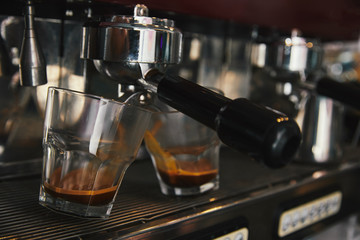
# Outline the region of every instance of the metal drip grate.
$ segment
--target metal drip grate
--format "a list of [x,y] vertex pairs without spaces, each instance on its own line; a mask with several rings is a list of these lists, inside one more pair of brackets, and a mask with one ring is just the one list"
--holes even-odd
[[126,193],[120,193],[114,206],[110,219],[106,220],[96,219],[85,219],[63,215],[53,212],[39,205],[37,201],[39,188],[39,179],[33,179],[31,180],[6,182],[0,183],[0,239],[63,239],[106,230],[138,224],[147,221],[192,207],[207,201],[208,195],[205,199],[195,201],[190,199],[186,200],[172,199],[144,192],[140,194]]
[[220,181],[220,190],[194,197],[176,198],[164,196],[160,192],[156,177],[150,162],[145,160],[134,163],[128,170],[117,197],[113,210],[109,219],[87,219],[69,216],[53,212],[39,205],[38,198],[40,178],[34,177],[25,179],[11,180],[0,182],[0,239],[64,239],[75,238],[97,232],[112,231],[124,229],[183,211],[192,209],[229,197],[264,188],[269,188],[271,184],[282,183],[292,179],[311,175],[315,168],[286,168],[282,170],[269,170],[247,159],[243,160],[235,158],[229,155],[221,162]]

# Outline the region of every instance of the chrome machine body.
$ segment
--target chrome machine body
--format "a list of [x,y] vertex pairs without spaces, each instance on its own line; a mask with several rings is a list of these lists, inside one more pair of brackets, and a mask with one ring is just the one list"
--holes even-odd
[[[273,102],[276,105],[282,110],[291,116],[294,116],[301,129],[303,135],[303,139],[297,155],[297,160],[310,163],[325,164],[338,163],[341,159],[343,148],[343,135],[342,135],[344,103],[343,99],[336,98],[332,92],[343,91],[346,96],[346,88],[342,89],[341,83],[338,84],[339,88],[328,89],[326,93],[321,91],[321,81],[325,74],[322,69],[323,55],[324,55],[322,46],[319,40],[301,37],[299,31],[295,29],[290,37],[282,37],[274,40],[270,43],[255,43],[253,47],[252,64],[265,70],[269,76],[272,75],[274,80],[274,93],[284,104]],[[345,103],[355,106],[356,94],[353,99]],[[292,106],[285,109],[280,108],[288,105]],[[356,91],[356,87],[351,90]]]
[[[358,21],[340,25],[341,15],[351,19],[360,7],[354,0],[316,1],[305,5],[303,0],[268,2],[260,0],[224,1],[187,0],[161,1],[146,0],[148,9],[139,2],[114,0],[16,1],[0,1],[0,225],[0,239],[200,239],[286,240],[295,239],[359,239],[360,164],[358,143],[343,148],[341,138],[343,102],[359,109],[358,92],[343,91],[344,84],[337,85],[324,74],[324,60],[330,51],[323,47],[324,39],[347,45],[349,38],[357,46],[358,40]],[[224,143],[220,152],[220,189],[209,193],[187,198],[170,198],[161,194],[152,164],[146,152],[142,152],[126,172],[109,220],[85,219],[54,213],[38,204],[40,175],[42,168],[42,145],[43,117],[48,86],[66,88],[120,100],[124,100],[138,91],[157,95],[163,101],[217,130]],[[294,27],[299,27],[304,31],[302,36],[296,31],[290,36],[282,31],[289,31]],[[207,87],[214,87],[224,91],[226,96],[215,95]],[[264,30],[273,33],[267,42],[260,39]],[[300,126],[302,133],[302,141],[298,150]],[[351,48],[351,53],[360,52],[356,46]],[[331,14],[323,13],[325,4]],[[289,162],[296,151],[296,161]],[[47,84],[43,79],[45,67]]]

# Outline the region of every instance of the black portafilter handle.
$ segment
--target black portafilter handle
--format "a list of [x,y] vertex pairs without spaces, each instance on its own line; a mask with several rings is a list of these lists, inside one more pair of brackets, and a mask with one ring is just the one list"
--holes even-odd
[[253,103],[244,98],[232,100],[220,94],[177,76],[169,76],[156,71],[146,75],[145,82],[152,82],[157,84],[157,94],[159,99],[164,102],[183,113],[215,130],[223,143],[234,149],[251,154],[268,166],[272,168],[282,167],[288,163],[296,152],[299,146],[301,139],[301,134],[298,126],[294,120],[288,118],[283,114]]
[[351,106],[355,108],[360,109],[360,87],[354,84],[355,83],[345,82],[339,82],[326,77],[324,77],[317,81],[316,88],[316,92],[324,96],[329,97],[342,103]]

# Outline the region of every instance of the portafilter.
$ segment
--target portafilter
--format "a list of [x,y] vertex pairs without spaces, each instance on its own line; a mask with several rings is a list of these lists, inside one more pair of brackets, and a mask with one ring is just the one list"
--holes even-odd
[[215,130],[223,143],[234,149],[251,154],[269,167],[281,167],[288,163],[298,148],[301,138],[299,127],[294,120],[279,112],[255,104],[244,98],[233,100],[178,76],[171,76],[165,73],[166,65],[180,63],[181,55],[182,33],[176,28],[173,20],[149,17],[147,7],[139,4],[134,7],[134,16],[116,16],[104,17],[98,21],[88,21],[83,28],[82,58],[92,60],[97,69],[124,85],[135,85],[143,89],[157,94],[159,99],[174,108]]
[[323,59],[323,50],[320,41],[316,39],[306,38],[301,36],[301,31],[297,29],[293,29],[291,35],[282,37],[265,42],[255,42],[252,47],[251,62],[253,66],[266,69],[279,80],[292,83],[299,88],[309,90],[319,94],[356,108],[360,108],[360,93],[358,88],[354,88],[353,84],[339,82],[326,76],[320,72]]

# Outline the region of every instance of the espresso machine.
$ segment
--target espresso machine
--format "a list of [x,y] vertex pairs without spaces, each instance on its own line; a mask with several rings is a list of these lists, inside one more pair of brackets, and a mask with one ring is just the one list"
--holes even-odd
[[[289,115],[294,117],[302,130],[303,138],[302,143],[297,153],[296,160],[316,164],[334,164],[341,160],[344,144],[343,127],[344,105],[357,109],[359,108],[360,89],[357,85],[332,79],[324,71],[322,66],[324,51],[322,47],[322,43],[316,39],[306,38],[301,35],[301,31],[297,29],[293,29],[290,35],[282,37],[273,37],[273,39],[265,43],[265,41],[254,43],[252,55],[252,63],[254,67],[263,71],[265,75],[263,81],[273,82],[268,84],[272,86],[272,90],[268,89],[266,91],[271,92],[274,96],[268,104],[273,107],[280,109]],[[256,101],[263,101],[260,96],[255,96]]]
[[[263,28],[275,33],[276,39],[288,30],[296,27],[297,23],[278,20],[286,4],[270,6],[243,1],[236,3],[230,1],[205,3],[147,1],[143,3],[130,1],[18,1],[1,5],[2,56],[9,61],[0,61],[8,71],[2,78],[6,95],[1,94],[2,104],[11,102],[9,109],[20,109],[6,125],[10,131],[3,148],[0,164],[0,237],[7,239],[205,239],[326,239],[330,235],[336,239],[355,239],[359,236],[357,216],[359,209],[360,193],[356,188],[360,182],[360,166],[357,146],[337,156],[337,164],[307,164],[312,161],[311,156],[299,155],[299,150],[304,146],[298,126],[305,137],[314,124],[310,121],[306,127],[297,120],[298,112],[292,97],[310,96],[314,89],[332,89],[326,86],[321,87],[305,81],[291,82],[291,90],[300,85],[298,92],[290,91],[287,79],[301,79],[301,69],[317,69],[322,62],[322,47],[311,40],[313,47],[307,46],[308,57],[300,69],[279,60],[280,68],[270,67],[266,59],[257,67],[263,71],[261,76],[275,91],[267,85],[262,89],[253,86],[257,72],[250,68],[256,51],[269,50],[269,44],[259,44],[257,31]],[[109,219],[91,219],[62,215],[48,210],[38,204],[39,185],[42,160],[41,139],[47,88],[51,86],[65,88],[123,101],[139,91],[146,105],[153,100],[145,97],[155,95],[165,103],[215,130],[224,144],[220,156],[220,186],[218,190],[191,197],[172,197],[161,195],[148,155],[142,156],[130,166],[126,173]],[[322,38],[336,37],[340,34],[333,36],[323,28],[304,27],[304,34]],[[265,13],[271,6],[278,17],[264,22]],[[300,63],[302,50],[292,56],[292,62]],[[220,88],[226,95],[215,94],[209,87]],[[276,69],[276,81],[266,81]],[[277,44],[278,58],[284,45]],[[259,100],[253,97],[255,93],[264,97]],[[349,25],[347,34],[355,28]],[[336,131],[335,127],[323,133]],[[293,39],[302,38],[294,33]],[[245,11],[249,7],[258,11]],[[6,111],[0,116],[10,116]],[[302,10],[295,2],[295,9]],[[284,29],[273,29],[278,25]],[[313,78],[318,79],[317,71]]]

